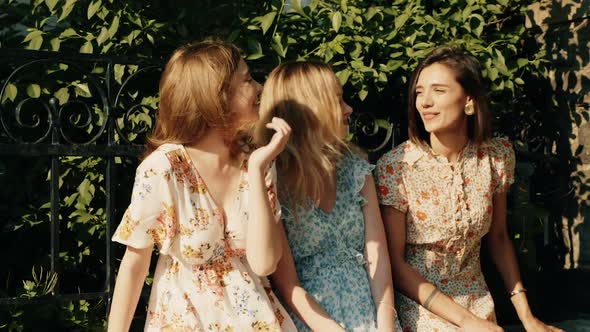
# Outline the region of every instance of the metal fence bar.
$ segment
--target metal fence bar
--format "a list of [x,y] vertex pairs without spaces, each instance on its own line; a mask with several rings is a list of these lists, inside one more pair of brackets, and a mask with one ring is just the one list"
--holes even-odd
[[[104,291],[73,294],[62,294],[57,284],[51,295],[30,298],[26,297],[8,297],[0,298],[0,306],[7,306],[94,299],[105,299],[108,311],[114,283],[114,269],[113,244],[110,239],[115,221],[115,209],[117,176],[115,166],[115,157],[139,157],[144,151],[144,145],[130,142],[123,135],[121,123],[117,123],[117,117],[126,119],[130,115],[124,109],[121,115],[116,113],[123,88],[129,85],[129,77],[115,92],[115,65],[127,65],[142,66],[140,70],[130,75],[133,79],[149,70],[157,70],[162,68],[164,63],[158,60],[83,54],[69,54],[58,52],[36,51],[2,48],[0,52],[0,73],[8,72],[8,76],[0,77],[0,89],[5,89],[8,83],[19,74],[23,74],[25,67],[43,64],[56,64],[65,63],[82,74],[97,93],[93,95],[98,102],[105,117],[106,127],[98,128],[98,134],[85,143],[76,143],[66,135],[62,118],[67,116],[56,98],[52,96],[39,111],[48,110],[47,127],[38,127],[38,123],[29,127],[39,131],[41,137],[33,142],[24,141],[12,134],[4,120],[17,122],[7,124],[24,126],[18,114],[21,110],[0,108],[0,115],[12,120],[2,119],[0,130],[0,156],[37,157],[50,157],[50,177],[49,181],[50,207],[49,217],[50,227],[50,268],[52,272],[62,273],[60,263],[60,183],[61,158],[69,156],[96,157],[104,158],[106,166],[104,170],[106,225],[105,247],[106,246]],[[97,79],[97,75],[85,70],[85,66],[91,66],[98,64],[106,68],[103,78]],[[50,138],[42,133],[48,127]],[[27,99],[26,94],[18,97]],[[157,80],[154,84],[157,92]],[[43,80],[39,74],[39,82]],[[45,103],[38,98],[39,103]],[[50,97],[44,96],[45,100]]]

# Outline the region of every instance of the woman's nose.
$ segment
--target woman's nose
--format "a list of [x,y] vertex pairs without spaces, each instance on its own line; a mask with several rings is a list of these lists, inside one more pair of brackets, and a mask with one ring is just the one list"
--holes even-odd
[[345,103],[344,113],[345,115],[349,115],[353,113],[353,109],[349,104]]
[[432,106],[432,99],[430,93],[424,92],[423,92],[420,97],[420,105],[423,107],[427,107]]

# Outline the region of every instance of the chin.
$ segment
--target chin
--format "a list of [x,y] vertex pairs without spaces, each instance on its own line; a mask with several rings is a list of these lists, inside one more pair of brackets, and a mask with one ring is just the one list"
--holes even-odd
[[434,128],[431,126],[424,126],[425,131],[429,133],[435,133],[436,131],[436,127]]

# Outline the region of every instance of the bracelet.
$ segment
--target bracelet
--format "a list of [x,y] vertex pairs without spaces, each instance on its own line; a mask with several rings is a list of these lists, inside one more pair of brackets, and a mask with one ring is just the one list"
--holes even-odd
[[439,291],[437,288],[435,288],[428,297],[422,306],[428,310],[430,310],[429,307],[432,301],[436,295]]
[[393,304],[381,301],[379,301],[378,304],[380,305],[382,304],[387,306],[388,308],[389,306],[392,311],[393,309],[393,315],[394,321],[398,320],[398,315],[397,310],[396,310],[394,305]]
[[522,289],[514,290],[513,291],[509,293],[510,298],[511,298],[516,295],[520,293],[526,292],[528,291],[524,288],[520,288]]

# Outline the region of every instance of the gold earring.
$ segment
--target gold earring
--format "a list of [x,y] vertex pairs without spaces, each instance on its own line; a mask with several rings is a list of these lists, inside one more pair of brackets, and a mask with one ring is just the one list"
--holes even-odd
[[474,114],[475,113],[475,109],[473,105],[474,104],[467,104],[464,109],[464,113],[469,116]]

